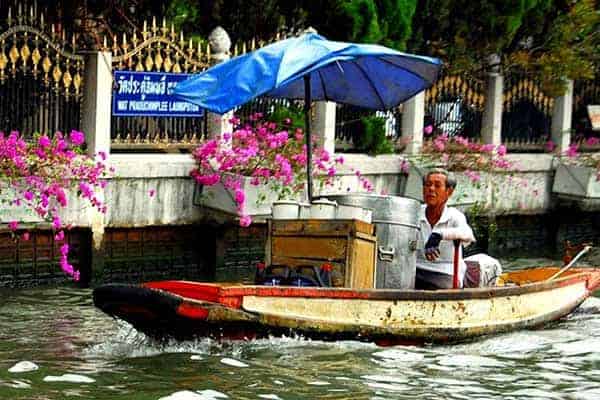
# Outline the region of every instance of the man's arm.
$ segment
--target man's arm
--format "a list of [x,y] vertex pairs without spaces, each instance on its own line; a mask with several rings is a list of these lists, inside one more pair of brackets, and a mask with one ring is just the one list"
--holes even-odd
[[443,240],[461,240],[465,244],[469,244],[476,241],[473,232],[471,228],[468,224],[465,216],[460,211],[456,210],[453,214],[450,223],[451,227],[435,229],[435,231],[441,234]]

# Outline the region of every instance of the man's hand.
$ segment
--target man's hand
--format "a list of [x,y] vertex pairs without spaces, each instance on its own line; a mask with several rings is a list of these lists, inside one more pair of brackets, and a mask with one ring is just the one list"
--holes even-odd
[[436,232],[432,232],[425,245],[425,249],[424,250],[426,259],[429,261],[433,261],[440,257],[439,245],[442,238],[441,234]]

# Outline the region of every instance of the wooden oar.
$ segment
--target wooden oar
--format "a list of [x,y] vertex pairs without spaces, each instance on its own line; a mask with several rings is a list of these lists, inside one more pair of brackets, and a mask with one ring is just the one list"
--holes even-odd
[[589,246],[584,246],[584,247],[567,265],[562,268],[556,273],[549,278],[548,277],[547,281],[551,281],[552,280],[559,276],[570,268],[575,264],[578,259],[590,250],[592,246],[587,245]]
[[453,265],[454,263],[453,278],[453,288],[456,289],[460,287],[459,284],[459,253],[461,242],[460,240],[454,240],[454,260]]

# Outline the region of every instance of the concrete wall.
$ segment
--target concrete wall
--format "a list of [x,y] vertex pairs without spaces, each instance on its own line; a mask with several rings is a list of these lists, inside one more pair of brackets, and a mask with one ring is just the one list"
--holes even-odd
[[[458,186],[449,203],[466,207],[476,202],[486,210],[487,215],[530,215],[547,213],[556,206],[556,202],[552,192],[552,186],[555,168],[553,155],[545,154],[518,154],[507,157],[515,164],[511,170],[482,175],[481,183],[473,183],[465,175],[457,174]],[[404,157],[396,155],[390,155],[371,157],[364,155],[345,155],[345,165],[339,172],[340,181],[332,188],[326,188],[321,194],[362,191],[354,171],[359,171],[375,185],[375,193],[398,194],[421,200],[421,177],[424,172],[412,167],[407,178],[401,177],[401,163]]]
[[[189,155],[136,155],[112,154],[109,164],[116,169],[116,174],[109,182],[104,192],[105,201],[109,209],[102,219],[103,227],[137,227],[149,225],[173,225],[198,223],[210,217],[205,210],[193,205],[194,182],[188,175],[194,164]],[[452,199],[454,204],[469,205],[478,202],[489,215],[533,215],[548,213],[558,205],[558,199],[551,192],[556,165],[552,156],[545,154],[521,154],[508,157],[516,163],[512,170],[489,174],[482,174],[482,181],[476,185],[463,175],[457,174],[459,183]],[[315,188],[315,193],[319,195],[365,192],[356,174],[357,170],[372,183],[376,194],[405,195],[420,200],[420,175],[412,168],[407,184],[406,178],[401,172],[401,164],[405,157],[397,155],[385,155],[373,157],[357,154],[348,154],[340,167],[333,187]],[[90,209],[76,197],[71,196],[70,205],[64,216],[72,224],[78,226],[91,226],[97,212]],[[155,192],[155,196],[148,195],[151,190]]]
[[[109,210],[103,215],[92,209],[75,196],[71,195],[69,208],[63,215],[65,221],[76,226],[100,229],[107,227],[139,227],[151,225],[181,225],[205,222],[212,217],[207,211],[193,204],[194,183],[188,174],[195,164],[189,155],[150,154],[146,155],[126,154],[112,154],[108,163],[115,168],[115,175],[102,193]],[[489,215],[536,215],[548,213],[564,202],[551,192],[556,166],[554,158],[547,154],[521,154],[508,157],[515,162],[515,167],[510,171],[482,175],[482,181],[475,185],[467,178],[458,174],[459,184],[451,200],[454,204],[469,205],[478,202]],[[383,155],[374,157],[358,154],[347,154],[332,187],[316,188],[315,193],[319,195],[365,192],[356,174],[357,170],[372,183],[376,194],[402,195],[419,199],[421,191],[420,183],[421,177],[413,168],[407,179],[401,172],[401,164],[405,157],[398,155]],[[11,212],[2,212],[0,218],[3,223],[15,217],[24,221],[42,222],[38,219],[17,215]],[[155,192],[154,196],[150,196],[150,191]],[[594,210],[587,207],[585,211]]]

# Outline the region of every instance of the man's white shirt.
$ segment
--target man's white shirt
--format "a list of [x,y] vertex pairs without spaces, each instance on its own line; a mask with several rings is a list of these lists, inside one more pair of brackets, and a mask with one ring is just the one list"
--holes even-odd
[[[462,212],[455,208],[445,206],[439,221],[432,227],[427,220],[425,212],[427,206],[422,204],[419,216],[421,242],[424,245],[418,250],[416,268],[448,275],[453,275],[454,246],[453,241],[460,240],[465,246],[475,241],[474,235],[472,230],[468,224],[466,218]],[[424,246],[432,232],[436,232],[442,235],[442,240],[439,246],[440,254],[439,258],[434,261],[428,261],[425,257]],[[466,270],[466,265],[462,256],[462,246],[461,246],[459,258],[459,279],[462,280]]]

